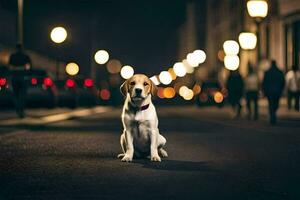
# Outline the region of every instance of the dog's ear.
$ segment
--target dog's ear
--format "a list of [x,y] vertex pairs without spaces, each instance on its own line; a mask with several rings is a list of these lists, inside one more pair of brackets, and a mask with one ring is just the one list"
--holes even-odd
[[128,85],[127,87],[128,83],[127,85],[128,81],[127,79],[120,87],[120,91],[124,97],[125,96],[126,96],[128,92]]
[[157,87],[151,79],[150,78],[151,88],[151,92],[152,96],[157,96]]

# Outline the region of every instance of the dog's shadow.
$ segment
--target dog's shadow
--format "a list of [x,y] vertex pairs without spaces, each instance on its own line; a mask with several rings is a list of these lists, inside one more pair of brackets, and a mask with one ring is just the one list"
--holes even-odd
[[145,168],[160,170],[175,171],[197,171],[214,172],[218,172],[218,170],[214,169],[212,165],[208,162],[198,162],[190,161],[170,160],[162,160],[162,162],[152,162],[148,160],[144,159],[137,159],[133,162],[143,165],[141,166]]

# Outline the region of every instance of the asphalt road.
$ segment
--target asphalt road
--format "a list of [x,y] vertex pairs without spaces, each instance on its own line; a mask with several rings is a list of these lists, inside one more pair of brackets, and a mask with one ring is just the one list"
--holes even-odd
[[146,159],[135,160],[131,163],[123,163],[115,157],[121,152],[119,138],[121,132],[120,109],[116,109],[100,114],[44,125],[0,126],[0,199],[6,200],[13,199],[65,199],[110,199],[171,199],[231,199],[247,200],[300,199],[300,118],[280,118],[278,126],[270,126],[264,118],[257,122],[249,121],[245,119],[232,119],[232,115],[225,109],[220,110],[213,108],[197,109],[193,107],[170,107],[166,108],[157,108],[160,122],[160,131],[167,139],[167,150],[170,156],[159,163],[152,163]]

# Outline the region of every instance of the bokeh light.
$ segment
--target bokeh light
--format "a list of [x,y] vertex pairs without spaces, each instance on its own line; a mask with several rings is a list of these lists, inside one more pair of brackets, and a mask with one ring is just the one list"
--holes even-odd
[[157,76],[152,76],[150,79],[156,86],[160,84],[159,80]]
[[102,89],[100,92],[100,98],[103,100],[109,100],[111,95],[109,90],[107,89]]
[[177,77],[175,73],[173,68],[169,68],[168,71],[170,74],[172,78],[172,80],[175,80]]
[[199,65],[198,60],[196,57],[193,53],[189,53],[186,58],[187,61],[189,65],[193,67],[197,67]]
[[168,87],[164,89],[163,92],[164,97],[170,99],[174,97],[176,93],[173,87]]
[[251,17],[258,17],[263,18],[267,16],[268,10],[268,5],[266,1],[264,0],[249,0],[247,3],[247,8],[248,12]]
[[98,50],[95,54],[94,58],[96,63],[101,64],[105,64],[109,59],[109,55],[107,51],[105,50]]
[[78,64],[77,64],[73,62],[69,63],[68,63],[65,68],[65,70],[67,74],[72,76],[77,75],[79,71],[79,67]]
[[257,42],[257,38],[255,34],[250,32],[243,32],[239,34],[239,42],[241,46],[242,49],[249,50],[255,49]]
[[226,55],[224,59],[224,63],[225,67],[229,70],[232,70],[233,71],[238,69],[240,61],[238,56],[236,55]]
[[159,79],[162,84],[167,85],[171,83],[172,82],[172,78],[169,72],[167,71],[162,71],[159,75]]
[[193,67],[190,65],[189,64],[185,58],[182,62],[185,68],[187,73],[190,74],[194,72],[194,67]]
[[214,101],[217,103],[221,103],[222,102],[224,98],[222,93],[220,92],[216,92],[214,95]]
[[174,64],[173,69],[175,73],[178,77],[182,77],[186,75],[186,69],[184,65],[182,64],[184,63],[178,62]]
[[193,91],[195,95],[200,93],[201,91],[201,86],[197,84],[195,84],[193,88]]
[[134,70],[131,66],[127,65],[125,66],[123,66],[120,73],[121,73],[122,78],[127,79],[131,78],[134,74]]
[[223,47],[224,51],[226,55],[237,55],[239,52],[239,45],[236,41],[232,40],[228,40],[224,42]]
[[51,31],[50,36],[51,40],[56,43],[60,43],[64,42],[67,37],[67,32],[65,28],[61,27],[56,27]]
[[193,52],[194,58],[195,56],[196,62],[199,64],[197,65],[204,63],[206,59],[206,53],[202,50],[196,50]]
[[115,59],[111,59],[113,60],[109,60],[106,66],[109,73],[114,74],[119,73],[121,69],[122,65],[122,64],[119,60]]
[[162,99],[166,98],[164,96],[164,88],[162,87],[158,87],[157,90],[157,96]]

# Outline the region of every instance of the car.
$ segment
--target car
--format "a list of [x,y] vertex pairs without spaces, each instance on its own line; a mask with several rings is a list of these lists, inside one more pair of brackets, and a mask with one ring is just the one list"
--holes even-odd
[[77,88],[77,100],[78,106],[95,106],[97,101],[97,90],[94,84],[94,81],[90,78],[81,78],[75,80]]
[[26,93],[24,99],[25,97],[25,103],[26,107],[44,107],[51,108],[55,107],[56,103],[56,89],[52,79],[47,73],[45,70],[41,69],[31,69],[29,70],[25,70],[14,72],[15,75],[21,77],[19,78],[23,78],[23,83],[25,86]]
[[201,84],[201,90],[198,96],[198,98],[196,98],[196,102],[198,106],[216,106],[220,107],[224,106],[226,99],[227,95],[227,91],[225,87],[223,87],[218,81],[212,80],[208,80],[210,81],[206,81]]
[[70,79],[60,80],[56,80],[54,81],[57,89],[57,105],[60,107],[66,107],[73,108],[77,107],[78,103],[76,83],[74,79],[68,78]]
[[5,66],[1,66],[0,69],[0,107],[1,109],[13,107],[14,103],[14,99],[13,90],[11,79],[11,72]]

